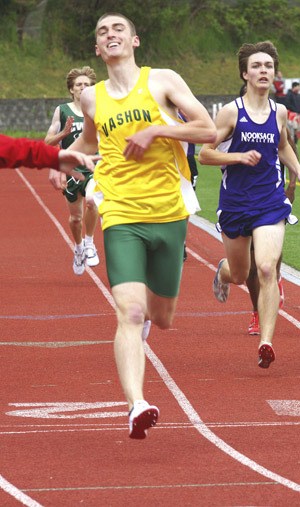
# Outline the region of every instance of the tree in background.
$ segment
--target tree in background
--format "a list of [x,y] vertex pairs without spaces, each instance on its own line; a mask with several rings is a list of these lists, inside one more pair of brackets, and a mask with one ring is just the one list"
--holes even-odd
[[[299,3],[287,0],[251,0],[251,3],[247,0],[236,0],[234,4],[223,10],[224,17],[223,26],[228,28],[232,36],[238,44],[243,43],[246,41],[253,42],[260,40],[270,39],[276,44],[280,43],[284,45],[288,45],[297,41],[299,36],[300,26],[300,8]],[[256,40],[252,40],[255,33]]]
[[[300,33],[300,10],[299,1],[287,0],[227,0],[115,0],[112,5],[111,0],[90,0],[86,2],[79,0],[0,0],[1,23],[0,40],[9,37],[9,27],[14,26],[14,31],[19,48],[23,46],[24,28],[30,15],[44,7],[44,15],[36,22],[42,25],[41,39],[47,49],[59,48],[76,59],[91,57],[94,53],[94,30],[98,17],[104,13],[113,10],[124,14],[133,20],[142,39],[142,44],[137,56],[144,61],[157,55],[164,56],[178,56],[182,59],[187,51],[203,58],[213,51],[227,52],[232,50],[245,41],[253,42],[268,38],[278,45],[298,44]],[[41,34],[39,29],[31,35]]]
[[91,0],[87,3],[77,0],[50,0],[47,5],[44,28],[48,45],[55,44],[60,40],[64,50],[77,58],[87,57],[94,53],[95,39],[94,32],[97,20],[103,13],[112,11],[120,12],[133,19],[138,32],[142,38],[143,42],[140,55],[151,52],[152,45],[157,51],[158,43],[161,38],[161,34],[165,34],[171,30],[177,30],[189,15],[189,0],[115,0],[112,5],[111,0]]
[[10,23],[14,24],[18,47],[22,48],[23,46],[24,28],[26,20],[29,14],[34,11],[41,2],[41,0],[0,0],[0,10],[2,18],[5,22],[9,21]]

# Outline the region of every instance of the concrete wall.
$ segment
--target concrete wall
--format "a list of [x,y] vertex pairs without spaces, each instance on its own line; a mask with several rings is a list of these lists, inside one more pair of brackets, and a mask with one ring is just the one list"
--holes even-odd
[[[0,99],[0,131],[11,130],[34,131],[46,132],[48,129],[55,109],[57,105],[69,101],[69,98],[61,98],[59,99]],[[214,95],[197,96],[198,98],[208,110],[211,115],[213,115],[213,104],[224,104],[230,102],[236,96],[230,95],[224,95],[220,96]]]
[[61,103],[68,102],[68,98],[63,99],[0,99],[0,131],[11,130],[36,131],[44,132],[48,129],[56,106]]

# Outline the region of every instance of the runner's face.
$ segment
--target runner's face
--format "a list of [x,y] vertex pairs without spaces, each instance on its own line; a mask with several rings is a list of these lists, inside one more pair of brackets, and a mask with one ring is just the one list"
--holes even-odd
[[90,79],[86,76],[78,76],[75,80],[73,86],[70,90],[70,92],[72,95],[74,100],[80,100],[80,96],[83,90],[87,87],[91,85]]
[[117,16],[109,16],[99,21],[96,30],[96,55],[101,57],[106,62],[122,57],[126,57],[133,54],[133,49],[139,46],[139,39],[137,35],[132,35],[129,25],[125,19]]
[[266,53],[255,53],[249,57],[248,62],[247,72],[243,73],[244,78],[248,83],[254,87],[261,89],[269,89],[274,79],[274,62],[272,57]]

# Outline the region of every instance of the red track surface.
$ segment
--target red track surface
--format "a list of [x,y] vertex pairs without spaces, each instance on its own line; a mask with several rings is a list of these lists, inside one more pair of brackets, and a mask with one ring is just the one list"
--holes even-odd
[[115,325],[115,318],[107,285],[100,228],[96,242],[102,257],[101,265],[79,277],[73,275],[67,211],[63,197],[54,191],[48,181],[48,172],[2,170],[1,203],[1,317],[0,506],[60,507],[141,505],[146,506],[300,506],[299,427],[300,423],[299,366],[300,287],[285,281],[285,306],[278,319],[274,341],[277,359],[267,371],[257,367],[258,338],[247,336],[250,304],[249,296],[239,287],[232,287],[228,303],[221,305],[213,297],[211,287],[215,267],[223,254],[222,244],[190,223],[188,238],[189,255],[184,267],[182,290],[173,329],[163,332],[153,327],[146,349],[147,359],[145,398],[160,407],[161,414],[159,425],[151,430],[146,441],[133,441],[128,438],[127,409],[115,370],[112,347]]

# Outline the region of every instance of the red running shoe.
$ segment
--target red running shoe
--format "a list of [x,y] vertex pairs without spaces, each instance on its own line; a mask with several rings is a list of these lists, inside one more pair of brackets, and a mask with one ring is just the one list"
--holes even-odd
[[259,354],[258,362],[258,366],[262,368],[269,368],[271,361],[272,363],[275,359],[275,353],[271,344],[269,343],[264,343],[262,344],[261,344],[258,350],[258,356]]
[[248,334],[251,335],[260,335],[260,329],[258,312],[257,311],[253,311],[251,315],[251,320],[248,329]]
[[279,309],[282,309],[284,305],[284,293],[283,284],[281,276],[280,277],[278,281],[278,283],[280,298],[279,305]]

